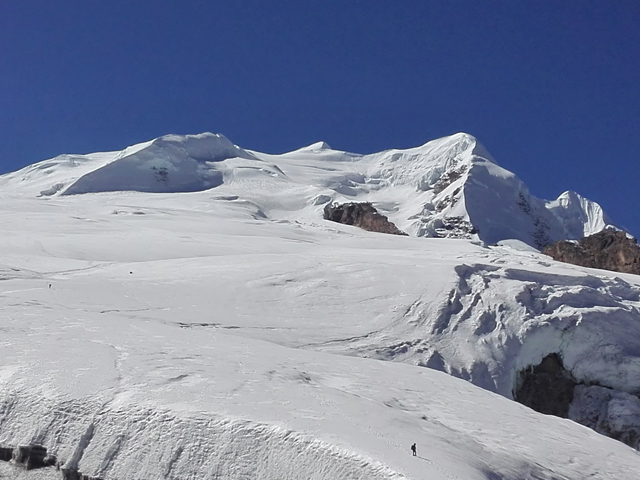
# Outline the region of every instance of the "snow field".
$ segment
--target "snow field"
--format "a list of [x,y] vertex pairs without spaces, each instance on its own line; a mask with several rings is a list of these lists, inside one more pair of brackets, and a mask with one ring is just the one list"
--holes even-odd
[[[451,207],[453,192],[470,178],[459,175],[435,195],[433,185],[455,165],[482,163],[488,173],[499,169],[471,136],[452,136],[409,151],[391,151],[362,157],[315,145],[279,156],[241,150],[222,137],[209,134],[187,138],[172,136],[112,154],[92,154],[71,168],[67,158],[45,169],[36,166],[0,178],[0,446],[37,442],[82,473],[110,479],[296,478],[387,479],[635,479],[640,468],[640,455],[628,447],[568,420],[544,416],[510,400],[517,370],[538,363],[547,353],[559,352],[575,376],[619,389],[608,402],[610,422],[634,420],[631,397],[639,377],[640,281],[635,277],[558,264],[522,244],[525,238],[487,247],[479,241],[386,236],[321,220],[326,201],[373,201],[401,227],[415,233],[434,219],[426,203],[448,199],[448,213],[464,205],[464,196]],[[170,186],[154,173],[164,167],[206,187],[210,171],[220,172],[222,182],[213,189],[188,193],[166,193]],[[64,189],[36,198],[52,182],[92,191],[114,189],[121,175],[158,193],[120,192],[61,195]],[[586,402],[576,415],[589,414],[595,403]],[[509,171],[484,180],[506,182]],[[418,458],[410,456],[409,445],[418,443]],[[113,169],[113,176],[104,176],[98,168]]]
[[578,239],[612,225],[599,205],[572,192],[566,192],[552,202],[535,198],[515,175],[500,167],[473,136],[461,133],[435,140],[414,148],[361,155],[332,150],[322,142],[288,153],[273,155],[244,150],[219,134],[204,133],[197,135],[169,135],[116,152],[57,157],[0,177],[0,189],[48,196],[120,191],[165,192],[194,192],[212,189],[242,191],[242,200],[256,203],[258,216],[313,221],[321,210],[320,205],[329,201],[368,201],[374,203],[399,227],[411,235],[479,239],[490,244],[507,239],[517,239],[539,248],[552,241],[563,239]]

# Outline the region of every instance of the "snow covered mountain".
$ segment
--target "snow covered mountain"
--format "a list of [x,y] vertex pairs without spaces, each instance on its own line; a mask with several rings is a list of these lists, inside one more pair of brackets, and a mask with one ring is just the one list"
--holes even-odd
[[[539,249],[557,240],[579,239],[613,225],[599,205],[573,192],[565,192],[553,201],[544,201],[530,194],[526,186],[512,173],[498,166],[487,151],[470,135],[461,133],[429,142],[419,147],[405,150],[390,150],[370,155],[359,155],[333,150],[323,141],[287,154],[273,155],[248,151],[234,145],[224,135],[204,134],[183,136],[169,135],[116,152],[85,155],[65,155],[36,164],[4,177],[4,188],[23,190],[43,196],[80,194],[111,191],[170,192],[194,192],[231,184],[247,176],[265,186],[265,190],[285,188],[297,192],[304,188],[316,191],[311,205],[302,198],[267,206],[275,210],[304,210],[307,217],[317,216],[317,205],[331,201],[368,201],[373,203],[401,229],[415,236],[458,238],[475,238],[491,244],[507,239],[517,239]],[[258,203],[264,193],[257,188]]]
[[[595,431],[632,443],[640,435],[640,277],[557,263],[521,242],[581,236],[610,223],[598,205],[569,192],[552,203],[534,198],[514,175],[499,167],[473,138],[462,133],[408,150],[395,150],[364,156],[332,150],[322,142],[278,156],[240,149],[220,135],[204,134],[186,137],[168,136],[118,152],[61,156],[0,177],[0,449],[38,443],[57,457],[62,470],[105,479],[286,479],[635,479],[640,468],[639,451]],[[323,220],[321,211],[329,201],[369,201],[411,236],[382,235]],[[576,422],[537,412],[512,400],[546,393],[530,380],[548,360],[561,364],[553,377],[570,380],[571,398],[556,400]],[[34,472],[32,478],[61,478],[53,467]],[[0,463],[0,474],[18,479],[16,467]],[[408,449],[414,441],[419,449],[415,458]]]

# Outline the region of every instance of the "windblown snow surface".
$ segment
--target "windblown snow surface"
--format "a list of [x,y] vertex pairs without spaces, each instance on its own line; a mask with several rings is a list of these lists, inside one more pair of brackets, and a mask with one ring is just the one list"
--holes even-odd
[[[574,413],[633,427],[640,388],[640,277],[558,264],[529,246],[543,240],[582,236],[610,223],[598,205],[570,192],[551,203],[534,198],[515,176],[498,166],[473,138],[462,133],[409,150],[395,150],[364,156],[335,151],[322,142],[280,156],[242,150],[220,135],[206,134],[186,137],[169,136],[113,153],[61,156],[0,177],[0,447],[39,443],[68,467],[102,479],[636,479],[640,468],[638,451],[572,421],[540,414],[511,400],[518,371],[538,364],[548,353],[558,353],[573,376],[585,383],[575,400]],[[369,201],[411,236],[382,235],[322,220],[322,208],[329,201]],[[55,469],[24,473],[0,462],[0,473],[10,478],[61,478]],[[418,455],[413,458],[408,447],[416,442]]]

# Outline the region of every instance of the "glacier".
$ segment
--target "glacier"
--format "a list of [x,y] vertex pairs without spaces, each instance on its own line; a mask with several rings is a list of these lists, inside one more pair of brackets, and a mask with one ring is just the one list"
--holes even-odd
[[[220,134],[203,133],[198,135],[169,135],[116,152],[84,155],[63,155],[4,176],[2,184],[46,196],[81,194],[114,191],[134,191],[158,193],[202,191],[236,182],[246,175],[254,182],[261,181],[294,191],[304,187],[316,190],[316,200],[342,202],[357,199],[373,203],[402,230],[416,236],[478,239],[490,244],[509,239],[517,239],[539,249],[557,240],[576,240],[610,227],[617,228],[598,204],[572,192],[564,192],[554,201],[542,200],[530,194],[525,184],[514,174],[500,167],[482,145],[471,135],[460,133],[405,150],[390,150],[366,156],[333,150],[324,141],[281,155],[271,155],[242,149]],[[301,201],[269,205],[277,210],[302,210],[308,215],[315,215],[317,210]]]
[[[102,479],[210,478],[417,479],[634,479],[640,467],[639,451],[597,432],[637,426],[637,401],[640,387],[640,277],[556,263],[536,249],[540,241],[581,236],[613,224],[598,205],[569,191],[553,202],[535,198],[515,175],[501,168],[472,136],[461,133],[414,148],[363,155],[333,150],[324,142],[276,156],[237,147],[222,135],[165,136],[118,152],[60,156],[0,177],[0,447],[42,444],[59,459],[61,467]],[[555,352],[579,384],[569,414],[575,421],[538,413],[513,400],[519,374]],[[327,202],[369,201],[411,236],[379,235],[321,219]],[[25,472],[0,461],[0,473],[27,478],[61,478],[57,469]],[[412,457],[408,446],[416,442],[419,456]]]

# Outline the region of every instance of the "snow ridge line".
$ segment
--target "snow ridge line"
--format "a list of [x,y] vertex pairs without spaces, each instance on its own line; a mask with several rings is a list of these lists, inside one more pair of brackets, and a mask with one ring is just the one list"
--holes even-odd
[[79,441],[75,451],[69,460],[64,464],[63,468],[67,469],[71,469],[78,470],[78,466],[94,435],[95,431],[95,423],[91,422],[82,436]]
[[[60,458],[63,474],[71,478],[80,472],[89,478],[121,479],[130,478],[179,478],[183,480],[197,480],[205,477],[219,479],[272,478],[307,478],[317,480],[340,478],[347,480],[406,480],[405,476],[380,462],[312,436],[280,426],[213,415],[190,414],[184,416],[150,407],[143,408],[129,405],[121,405],[116,409],[97,405],[90,399],[79,399],[72,402],[38,398],[21,394],[8,418],[3,418],[6,428],[0,434],[0,440],[7,444],[21,444],[38,434],[43,446]],[[74,414],[60,415],[60,409]],[[79,433],[74,447],[73,437]]]

